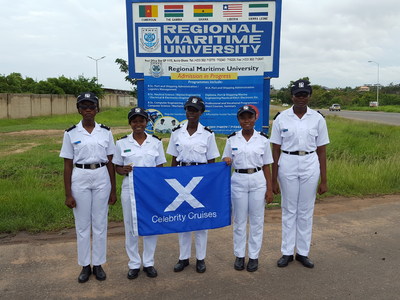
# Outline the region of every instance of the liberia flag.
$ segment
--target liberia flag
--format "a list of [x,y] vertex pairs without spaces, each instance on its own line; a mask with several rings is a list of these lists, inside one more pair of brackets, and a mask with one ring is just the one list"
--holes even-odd
[[213,15],[213,5],[194,5],[194,17],[212,17]]
[[183,5],[164,5],[164,17],[182,17],[184,16],[183,9]]
[[223,17],[242,17],[242,4],[224,4],[223,7]]
[[139,5],[139,17],[158,17],[158,5]]
[[255,4],[249,4],[249,16],[268,16],[268,4],[266,3],[259,3]]

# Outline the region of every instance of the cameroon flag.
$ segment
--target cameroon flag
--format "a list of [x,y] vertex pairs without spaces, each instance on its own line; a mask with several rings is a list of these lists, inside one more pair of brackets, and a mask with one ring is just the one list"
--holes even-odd
[[194,5],[194,17],[212,17],[213,15],[213,5]]
[[139,5],[139,17],[158,17],[158,5]]

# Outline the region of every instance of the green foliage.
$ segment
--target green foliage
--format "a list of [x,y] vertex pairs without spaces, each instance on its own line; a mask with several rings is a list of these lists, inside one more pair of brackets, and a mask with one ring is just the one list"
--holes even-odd
[[12,73],[8,75],[0,75],[0,93],[22,93],[45,94],[69,94],[77,96],[80,92],[90,91],[101,97],[102,97],[104,93],[101,85],[98,85],[95,78],[90,79],[80,76],[76,79],[66,78],[65,76],[61,76],[58,78],[49,78],[46,80],[42,80],[38,82],[29,77],[23,78],[20,73]]

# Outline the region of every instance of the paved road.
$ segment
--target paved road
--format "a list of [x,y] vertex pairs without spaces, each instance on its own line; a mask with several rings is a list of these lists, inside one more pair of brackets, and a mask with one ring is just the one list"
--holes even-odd
[[209,237],[206,274],[196,274],[193,258],[189,267],[179,274],[171,271],[177,259],[178,251],[178,240],[176,235],[168,235],[160,236],[156,254],[156,266],[160,275],[156,279],[147,278],[142,271],[136,280],[127,280],[127,259],[124,248],[123,224],[110,224],[108,244],[108,262],[104,266],[108,276],[107,281],[99,282],[92,277],[87,283],[79,284],[76,279],[79,269],[76,263],[76,243],[72,232],[54,233],[55,238],[50,238],[49,233],[44,240],[40,234],[35,238],[1,238],[0,243],[0,299],[208,299],[399,299],[400,291],[400,229],[400,196],[393,195],[371,199],[347,199],[325,200],[316,205],[316,212],[311,257],[317,266],[313,269],[306,269],[295,261],[286,268],[281,269],[276,266],[276,261],[280,255],[280,209],[267,210],[264,242],[260,260],[260,267],[257,272],[237,271],[233,270],[232,237],[232,227],[210,230]]
[[392,125],[400,126],[400,113],[375,112],[367,111],[348,111],[344,110],[340,111],[330,111],[326,109],[319,110],[325,115],[335,115],[340,117],[358,120],[372,122],[387,124]]

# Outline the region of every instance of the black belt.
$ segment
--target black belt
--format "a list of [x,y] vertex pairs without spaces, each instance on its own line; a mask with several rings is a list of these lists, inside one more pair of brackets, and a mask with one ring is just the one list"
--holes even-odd
[[190,162],[185,163],[187,162],[177,162],[178,166],[185,166],[198,165],[202,165],[207,163]]
[[258,168],[242,169],[235,169],[235,172],[239,173],[243,173],[250,174],[255,173],[261,170],[263,168],[259,167],[256,167]]
[[106,163],[99,163],[97,164],[76,164],[74,165],[78,168],[87,169],[96,169],[102,167],[106,165]]
[[288,154],[293,155],[297,155],[302,156],[310,154],[316,152],[314,151],[309,152],[303,151],[295,151],[291,152],[282,150],[282,152]]

